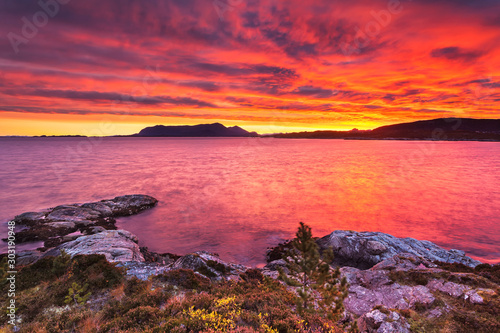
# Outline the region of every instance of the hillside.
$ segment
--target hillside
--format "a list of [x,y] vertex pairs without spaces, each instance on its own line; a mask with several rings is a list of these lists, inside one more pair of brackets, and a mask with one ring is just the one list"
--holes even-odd
[[159,125],[145,128],[133,136],[144,137],[250,137],[259,136],[254,132],[249,132],[237,126],[231,127],[227,127],[219,123],[212,124],[204,124],[189,126],[185,125],[181,126],[167,126]]

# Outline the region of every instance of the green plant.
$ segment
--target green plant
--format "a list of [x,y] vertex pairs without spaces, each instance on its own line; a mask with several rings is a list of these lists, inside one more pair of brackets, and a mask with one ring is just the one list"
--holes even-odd
[[68,267],[71,262],[71,257],[64,249],[60,251],[60,255],[56,257],[55,258],[52,263],[52,267],[51,272],[53,273],[57,276],[59,276],[63,275],[66,271]]
[[340,273],[338,269],[332,269],[329,264],[333,259],[333,251],[329,250],[323,252],[323,256],[320,255],[318,246],[312,236],[311,228],[301,222],[296,234],[296,238],[291,242],[292,248],[288,252],[284,259],[286,261],[289,274],[285,274],[281,268],[280,273],[280,279],[290,286],[297,287],[298,297],[296,301],[298,310],[300,314],[317,312],[320,316],[332,319],[338,319],[344,310],[343,301],[347,296],[348,290],[348,285],[345,278],[340,279]]
[[90,292],[84,294],[87,290],[88,289],[88,285],[87,283],[82,286],[75,282],[73,282],[72,287],[70,287],[68,291],[68,295],[65,298],[65,303],[68,304],[72,302],[72,301],[77,305],[82,306],[86,303],[89,298],[91,294]]

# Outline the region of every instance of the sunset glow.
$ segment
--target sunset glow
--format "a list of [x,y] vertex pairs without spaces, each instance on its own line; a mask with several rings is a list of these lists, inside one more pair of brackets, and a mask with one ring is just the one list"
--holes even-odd
[[323,129],[348,130],[353,128],[366,129],[400,122],[447,117],[497,118],[500,96],[500,2],[492,0],[476,1],[429,0],[397,1],[354,0],[350,1],[213,0],[111,1],[0,1],[0,135],[82,134],[87,135],[133,134],[146,126],[157,124],[192,124],[220,122],[229,126],[238,125],[248,130],[268,133]]

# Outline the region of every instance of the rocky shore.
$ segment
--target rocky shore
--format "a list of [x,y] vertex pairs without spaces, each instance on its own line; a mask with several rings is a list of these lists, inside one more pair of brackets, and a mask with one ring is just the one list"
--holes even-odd
[[[499,284],[495,275],[491,273],[491,267],[469,257],[461,250],[446,250],[428,241],[421,241],[410,238],[399,238],[379,232],[359,232],[338,230],[316,241],[321,249],[334,248],[335,259],[332,265],[340,268],[341,273],[349,282],[349,294],[344,303],[346,311],[344,320],[357,320],[358,326],[362,332],[408,332],[417,330],[415,325],[423,325],[427,319],[445,318],[458,306],[482,309],[498,298]],[[216,254],[201,251],[182,256],[150,252],[147,248],[139,247],[137,237],[128,231],[115,229],[115,217],[131,215],[153,207],[157,204],[157,199],[143,195],[129,195],[91,203],[64,205],[37,212],[22,213],[14,218],[18,242],[44,241],[44,248],[18,253],[17,266],[29,265],[45,257],[59,255],[63,250],[71,255],[103,254],[107,260],[127,269],[127,275],[136,277],[142,280],[176,269],[187,269],[213,281],[222,280],[238,280],[250,268],[239,264],[223,262]],[[287,245],[281,245],[268,253],[268,263],[261,271],[263,275],[276,279],[278,275],[278,268],[286,268],[282,257]]]

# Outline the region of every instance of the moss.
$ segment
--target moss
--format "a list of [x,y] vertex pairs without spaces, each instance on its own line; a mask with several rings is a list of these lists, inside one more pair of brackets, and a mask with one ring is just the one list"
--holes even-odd
[[413,270],[405,271],[398,270],[394,271],[390,271],[388,275],[391,280],[400,284],[409,285],[425,285],[429,282],[428,274],[424,273],[420,271],[411,271]]
[[223,274],[226,274],[227,272],[227,267],[223,264],[219,262],[212,260],[208,260],[206,263],[208,266]]
[[378,310],[383,313],[387,315],[389,315],[391,311],[382,305],[377,305],[372,309],[374,310]]
[[201,266],[197,268],[196,271],[205,276],[209,278],[213,278],[217,277],[217,274],[216,274],[212,271],[206,266]]
[[492,265],[486,263],[478,265],[474,268],[458,263],[451,263],[435,262],[439,267],[446,270],[451,272],[462,273],[473,273],[486,279],[495,284],[500,284],[500,264]]

